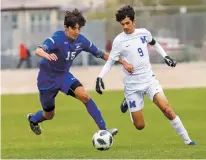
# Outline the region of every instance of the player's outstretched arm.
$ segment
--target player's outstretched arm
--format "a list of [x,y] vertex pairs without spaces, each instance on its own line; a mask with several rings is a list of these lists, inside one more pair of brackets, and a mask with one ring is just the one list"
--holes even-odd
[[[124,68],[130,73],[132,73],[134,69],[133,65],[132,65],[128,63],[124,60],[121,58],[119,58],[118,62],[123,65]],[[109,58],[109,53],[104,53],[104,58],[103,58],[106,62]]]
[[130,73],[133,73],[134,70],[134,66],[128,63],[124,60],[120,58],[118,62],[123,65],[126,70]]
[[103,94],[102,90],[105,89],[105,88],[103,80],[104,76],[109,72],[113,65],[116,61],[115,61],[111,59],[109,59],[105,64],[102,69],[99,75],[96,80],[96,89],[97,93],[102,94]]
[[168,56],[160,44],[153,39],[152,40],[149,44],[153,46],[156,51],[164,58],[166,64],[171,67],[175,67],[177,63],[177,62]]
[[[84,36],[84,51],[91,53],[91,54],[97,58],[101,58],[105,60],[106,62],[109,58],[110,54],[105,52],[98,48],[92,43],[87,39]],[[132,73],[134,69],[134,67],[130,64],[123,60],[124,59],[119,58],[117,61],[124,66],[125,69],[130,73]]]
[[38,55],[40,57],[45,58],[50,61],[53,61],[51,60],[56,61],[58,58],[55,54],[51,53],[53,54],[49,54],[46,52],[41,48],[37,48],[36,51],[36,55]]

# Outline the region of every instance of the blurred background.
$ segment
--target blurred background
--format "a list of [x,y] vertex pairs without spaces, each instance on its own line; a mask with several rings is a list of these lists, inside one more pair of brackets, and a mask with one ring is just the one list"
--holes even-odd
[[[97,46],[102,49],[109,52],[111,49],[112,42],[115,36],[121,32],[121,29],[119,25],[115,20],[115,13],[118,8],[126,4],[130,4],[135,8],[137,23],[137,28],[145,28],[149,30],[155,38],[161,44],[168,54],[179,62],[202,61],[206,61],[206,0],[180,0],[176,1],[172,0],[1,0],[1,69],[26,68],[37,68],[39,63],[40,58],[35,56],[34,52],[38,45],[42,43],[44,39],[52,35],[57,30],[63,29],[64,12],[76,8],[82,11],[87,20],[86,26],[82,29],[82,33]],[[105,63],[100,59],[96,59],[88,54],[80,54],[75,60],[74,64],[78,66],[99,65]],[[153,63],[163,63],[163,59],[151,48],[149,48],[151,61]],[[26,64],[20,55],[19,51],[22,46],[28,49],[28,54],[25,58]]]

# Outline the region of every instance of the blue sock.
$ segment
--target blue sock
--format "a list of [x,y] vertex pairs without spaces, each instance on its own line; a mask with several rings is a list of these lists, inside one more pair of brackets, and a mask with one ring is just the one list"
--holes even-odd
[[106,125],[102,116],[101,113],[92,99],[90,98],[88,102],[86,103],[85,104],[88,112],[92,117],[99,128],[101,130],[106,130]]
[[30,120],[34,123],[39,123],[44,121],[45,120],[47,119],[43,117],[43,110],[39,110],[39,111],[32,115],[31,119]]

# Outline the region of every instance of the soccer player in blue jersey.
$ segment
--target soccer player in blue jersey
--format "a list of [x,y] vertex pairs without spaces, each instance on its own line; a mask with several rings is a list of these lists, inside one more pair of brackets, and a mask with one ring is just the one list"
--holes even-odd
[[[106,125],[101,113],[97,107],[95,103],[89,96],[84,89],[84,88],[78,79],[75,78],[69,71],[73,61],[76,57],[82,51],[90,52],[93,56],[107,60],[110,54],[104,52],[98,48],[80,33],[80,29],[85,25],[86,21],[81,12],[75,9],[71,12],[66,12],[64,22],[65,31],[58,31],[53,34],[53,36],[45,40],[36,50],[36,55],[37,55],[43,58],[40,63],[38,76],[37,81],[37,85],[39,90],[40,100],[43,110],[39,110],[34,114],[29,113],[27,116],[31,129],[36,135],[40,135],[42,133],[39,124],[40,123],[46,120],[50,120],[54,117],[55,111],[55,98],[60,90],[64,94],[72,96],[81,101],[85,105],[88,112],[92,117],[100,130],[106,130]],[[120,63],[130,72],[134,71],[133,70],[133,66],[120,59]],[[112,129],[107,129],[113,135],[117,134],[118,130],[114,128]]]

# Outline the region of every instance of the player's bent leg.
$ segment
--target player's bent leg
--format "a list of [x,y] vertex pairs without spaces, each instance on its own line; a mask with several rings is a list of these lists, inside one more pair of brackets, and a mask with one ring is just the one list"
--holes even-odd
[[43,116],[44,116],[46,120],[52,120],[55,114],[55,98],[59,91],[59,88],[54,88],[56,87],[46,90],[40,91],[40,99],[43,110]]
[[75,97],[81,101],[81,102],[85,104],[86,103],[88,102],[90,98],[86,91],[85,92],[84,87],[81,86],[77,87],[74,91]]
[[154,102],[160,109],[164,114],[170,121],[171,124],[176,131],[182,138],[185,144],[190,145],[195,145],[196,143],[190,139],[190,138],[187,131],[182,123],[182,122],[179,117],[179,116],[176,115],[173,110],[169,105],[167,100],[163,93],[159,92],[160,93],[156,93],[153,99]]
[[50,120],[53,119],[55,111],[54,110],[50,111],[49,112],[40,110],[39,112],[38,110],[38,112],[34,114],[30,113],[27,115],[27,119],[28,119],[31,130],[37,135],[40,135],[42,133],[41,128],[39,124],[40,123],[46,120]]
[[137,130],[142,130],[145,126],[144,118],[143,115],[142,110],[144,106],[144,92],[140,91],[135,91],[135,90],[131,93],[126,90],[126,91],[124,92],[129,94],[125,94],[126,99],[128,106],[128,107],[130,114],[131,119],[133,124]]
[[144,119],[143,115],[142,110],[138,110],[140,111],[131,112],[131,116],[133,121],[133,123],[136,129],[140,130],[144,129],[145,125]]
[[53,119],[55,111],[55,98],[58,92],[58,89],[54,88],[51,88],[51,89],[40,91],[40,99],[43,110],[41,110],[37,112],[34,114],[29,113],[27,116],[31,130],[37,135],[40,135],[42,131],[41,130],[39,123],[40,123],[46,120],[50,120]]
[[144,106],[144,93],[141,91],[133,91],[132,93],[128,93],[127,90],[124,92],[129,94],[127,94],[125,95],[128,106],[128,107],[130,114],[131,119],[133,124],[137,130],[142,130],[145,126],[144,118],[143,115],[142,110]]
[[155,94],[153,100],[153,101],[160,109],[165,116],[170,120],[171,120],[175,119],[176,115],[171,107],[170,107],[168,102],[166,98],[162,92],[159,92]]
[[101,114],[101,113],[95,103],[89,96],[85,90],[83,86],[78,86],[76,85],[74,89],[74,85],[72,86],[71,87],[74,92],[75,97],[81,101],[82,102],[83,102],[86,107],[87,111],[91,116],[93,118],[99,129],[104,130],[106,130],[106,125],[104,120]]
[[[71,86],[68,92],[68,95],[70,95],[80,100],[86,107],[87,111],[91,116],[93,118],[99,129],[104,130],[106,130],[106,125],[104,120],[101,114],[101,113],[97,107],[95,103],[89,96],[82,85],[79,81],[75,81]],[[118,132],[119,131],[115,128],[111,128],[113,129],[108,129],[108,130],[113,136],[117,134]]]

